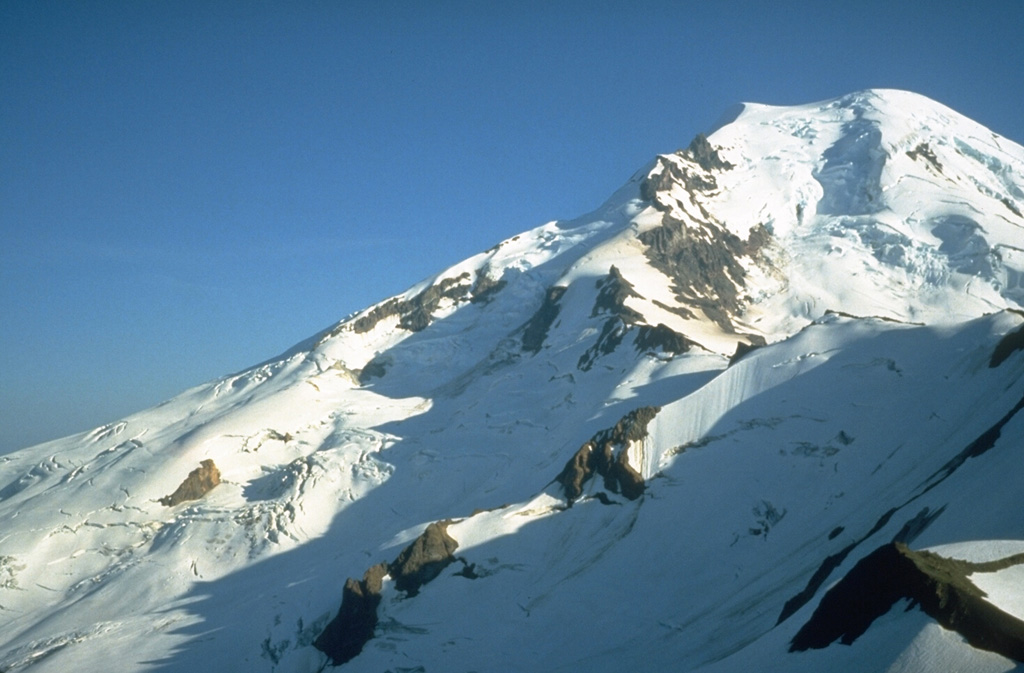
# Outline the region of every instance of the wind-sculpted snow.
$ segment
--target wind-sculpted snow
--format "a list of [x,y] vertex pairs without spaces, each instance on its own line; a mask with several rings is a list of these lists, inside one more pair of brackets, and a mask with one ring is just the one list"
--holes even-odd
[[[944,628],[943,612],[888,610],[851,642],[790,653],[790,642],[828,601],[823,597],[873,551],[895,542],[980,564],[1024,552],[1019,503],[1024,422],[1024,242],[1024,149],[930,100],[900,91],[871,91],[789,109],[749,104],[682,151],[657,157],[592,213],[527,230],[337,324],[269,361],[186,392],[164,404],[83,434],[0,457],[0,670],[263,671],[509,670],[848,671],[1009,670],[1016,663]],[[971,595],[972,612],[1024,618],[1021,570],[1017,566],[963,575],[986,596]],[[209,464],[220,474],[215,488],[186,489],[189,500],[172,497],[197,466]]]

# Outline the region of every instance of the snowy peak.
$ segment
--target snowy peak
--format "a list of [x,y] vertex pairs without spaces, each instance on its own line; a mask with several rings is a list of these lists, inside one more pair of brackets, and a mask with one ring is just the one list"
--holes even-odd
[[1018,304],[1021,266],[1019,247],[1024,220],[1019,216],[1024,149],[925,97],[898,91],[867,91],[820,104],[790,108],[747,105],[734,122],[717,130],[709,139],[736,168],[720,176],[720,197],[704,207],[718,219],[740,233],[761,222],[778,242],[770,263],[786,277],[781,293],[764,286],[776,299],[752,302],[750,319],[760,312],[814,319],[822,308],[910,321],[941,320],[950,306],[959,318]]
[[[569,287],[584,276],[598,283],[613,267],[630,288],[628,325],[597,325],[598,333],[621,332],[631,325],[665,329],[712,351],[730,355],[738,346],[782,339],[831,310],[911,322],[957,319],[1020,304],[1024,258],[1021,247],[1024,159],[1021,148],[928,99],[904,91],[866,91],[819,104],[787,108],[746,105],[734,120],[708,137],[698,135],[686,149],[660,157],[599,210],[570,222],[554,222],[505,242],[481,256],[451,269],[429,285],[373,308],[352,326],[358,331],[393,313],[400,329],[415,333],[441,311],[494,298],[511,282],[517,300],[512,308],[519,322],[500,339],[527,324],[526,351],[536,353],[565,302],[580,302],[573,325],[592,317],[595,299]],[[514,310],[529,296],[530,313]]]
[[[717,671],[930,670],[1008,671],[1022,649],[1024,532],[1015,513],[1023,481],[1015,448],[1024,445],[1024,242],[1024,149],[926,98],[900,91],[872,90],[800,107],[742,106],[712,133],[653,160],[593,213],[527,230],[337,324],[271,361],[185,392],[169,402],[93,431],[0,457],[0,670],[62,671],[113,658],[129,670],[313,671],[335,663],[345,670],[623,670],[641,656],[651,670]],[[852,600],[885,580],[887,558],[906,570],[867,623],[843,621]],[[968,599],[972,625],[958,632],[948,609],[925,601],[951,588]],[[977,635],[993,623],[1012,640],[993,652]],[[906,599],[920,601],[924,610],[891,609]]]

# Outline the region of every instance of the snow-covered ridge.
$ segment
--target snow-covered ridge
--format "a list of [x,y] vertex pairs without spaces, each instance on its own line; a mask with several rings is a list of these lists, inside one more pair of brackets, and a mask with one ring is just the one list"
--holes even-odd
[[[603,278],[613,263],[637,292],[629,302],[652,327],[660,323],[715,352],[731,353],[738,344],[783,339],[830,310],[914,322],[956,319],[1018,305],[1022,297],[1024,209],[1024,150],[941,105],[907,92],[883,90],[857,93],[832,101],[789,109],[746,104],[736,120],[677,153],[662,156],[596,212],[567,223],[551,223],[510,240],[357,317],[350,325],[359,333],[379,315],[395,315],[385,326],[421,330],[427,321],[414,305],[432,292],[429,315],[442,318],[486,289],[488,301],[507,286],[515,301],[498,304],[493,312],[514,316],[520,326],[531,317],[511,308],[541,304],[549,286],[571,287],[580,277]],[[351,355],[357,366],[368,357]],[[633,253],[644,249],[647,259]]]
[[[888,610],[844,649],[791,651],[794,638],[812,619],[827,590],[876,550],[894,542],[980,563],[1017,554],[1024,532],[1014,514],[1021,485],[1016,450],[1024,440],[1024,313],[1024,149],[931,100],[903,91],[873,90],[795,108],[744,104],[727,124],[650,163],[592,214],[527,230],[343,321],[267,363],[187,391],[173,400],[97,430],[0,457],[0,670],[78,670],[114,660],[126,670],[319,670],[330,661],[348,670],[620,670],[642,657],[651,670],[822,670],[928,670],[945,658],[971,670],[1008,670],[1013,650],[987,651],[946,631],[931,613]],[[1000,611],[1021,618],[1015,566],[966,576]],[[203,487],[178,488],[202,465]]]

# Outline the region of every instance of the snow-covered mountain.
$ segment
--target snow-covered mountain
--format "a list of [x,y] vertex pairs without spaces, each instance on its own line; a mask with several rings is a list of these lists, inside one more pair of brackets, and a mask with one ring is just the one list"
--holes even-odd
[[317,671],[335,664],[343,671],[1003,671],[1024,668],[1024,454],[1024,149],[924,96],[874,89],[798,108],[742,104],[684,150],[658,156],[593,213],[526,231],[338,324],[271,361],[202,386],[116,424],[0,457],[0,671]]

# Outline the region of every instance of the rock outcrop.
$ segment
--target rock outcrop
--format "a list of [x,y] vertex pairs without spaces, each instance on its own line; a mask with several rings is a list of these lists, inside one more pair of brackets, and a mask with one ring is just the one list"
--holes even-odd
[[638,327],[634,345],[639,352],[651,352],[659,349],[663,352],[676,355],[688,352],[694,344],[686,337],[660,322],[657,326],[642,325]]
[[160,498],[159,502],[166,506],[174,506],[183,502],[200,499],[207,493],[220,483],[220,472],[212,459],[201,460],[200,467],[191,472],[172,494]]
[[643,315],[636,310],[628,308],[625,303],[628,298],[641,298],[632,285],[626,280],[616,266],[611,265],[608,275],[598,280],[596,284],[598,292],[592,312],[590,317],[595,317],[606,313],[619,317],[624,323],[632,325],[643,321]]
[[395,582],[395,586],[398,590],[406,592],[408,596],[415,596],[421,587],[438,576],[442,570],[455,560],[453,555],[459,545],[447,532],[447,528],[451,521],[429,523],[426,529],[414,542],[404,549],[396,559],[388,567],[388,573]]
[[315,647],[328,655],[335,666],[345,663],[359,654],[367,642],[374,637],[384,577],[391,577],[397,590],[404,591],[410,597],[415,596],[423,585],[434,579],[455,560],[454,553],[459,544],[446,531],[452,521],[432,522],[392,563],[380,563],[370,567],[365,573],[362,580],[347,578],[343,590],[342,603],[338,613],[313,643]]
[[361,652],[366,642],[373,638],[378,619],[377,611],[381,598],[382,581],[387,572],[388,566],[385,562],[370,567],[365,573],[362,580],[347,579],[343,589],[342,603],[337,615],[326,627],[313,643],[315,647],[328,655],[334,665],[340,665],[352,659]]
[[524,330],[522,338],[522,350],[534,353],[538,353],[547,337],[548,332],[558,315],[561,309],[559,301],[564,294],[567,288],[563,286],[553,286],[548,289],[543,303],[527,324]]
[[1018,661],[1024,661],[1024,622],[984,600],[986,595],[967,578],[971,573],[991,572],[1024,562],[1024,553],[987,563],[976,563],[948,558],[926,551],[914,551],[897,541],[880,547],[859,561],[843,579],[827,592],[809,620],[791,640],[790,652],[825,648],[837,640],[848,645],[865,633],[874,620],[888,612],[899,599],[908,599],[945,627],[961,634],[973,647],[993,651]]
[[698,309],[727,332],[735,332],[732,318],[741,314],[744,306],[743,292],[745,288],[747,274],[741,260],[756,255],[771,239],[764,226],[758,225],[751,229],[746,241],[717,224],[706,222],[698,228],[665,212],[661,225],[640,234],[639,239],[646,245],[645,253],[651,265],[671,279],[677,299],[683,306]]
[[717,148],[713,147],[704,134],[700,133],[695,136],[688,147],[685,152],[693,161],[706,171],[719,170],[729,170],[735,167],[733,164],[723,159],[720,155]]
[[578,358],[577,369],[588,372],[600,358],[616,350],[628,333],[635,332],[633,343],[638,352],[653,352],[657,350],[674,355],[686,352],[693,345],[690,340],[663,324],[652,326],[645,324],[641,313],[625,305],[628,298],[641,298],[632,285],[622,275],[616,266],[612,265],[607,276],[597,280],[598,295],[590,317],[607,316],[597,340]]
[[470,295],[470,302],[488,304],[494,297],[498,293],[507,285],[507,281],[503,279],[495,280],[484,273],[480,273],[475,284],[471,290]]
[[660,407],[649,406],[636,409],[625,416],[612,428],[598,432],[580,447],[554,480],[561,485],[569,506],[582,495],[584,484],[596,474],[604,478],[604,488],[614,493],[620,493],[631,501],[638,498],[645,492],[645,483],[641,474],[628,462],[628,451],[630,443],[643,440],[647,435],[647,427],[660,410]]
[[399,327],[412,332],[422,331],[433,321],[432,313],[439,307],[441,300],[446,298],[455,301],[467,300],[471,290],[469,282],[470,275],[467,271],[456,277],[442,279],[408,300],[397,297],[381,303],[351,323],[352,330],[357,333],[364,333],[373,329],[380,321],[393,316],[399,317]]

